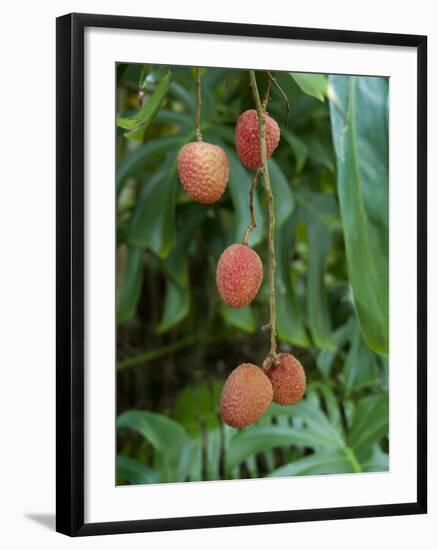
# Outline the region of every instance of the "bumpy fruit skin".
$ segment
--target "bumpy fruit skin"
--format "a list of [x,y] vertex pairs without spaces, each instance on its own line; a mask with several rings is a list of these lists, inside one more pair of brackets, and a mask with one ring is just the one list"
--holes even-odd
[[263,266],[260,258],[256,252],[246,245],[240,244],[233,244],[226,248],[219,260],[216,272],[216,280],[218,292],[226,304],[233,308],[240,308],[249,304],[255,297],[260,287],[263,277]]
[[250,363],[244,363],[235,368],[231,373],[223,386],[220,403],[220,413],[225,423],[234,428],[243,428],[257,421],[264,413],[272,401],[273,393],[272,384],[262,369]]
[[177,166],[179,178],[186,193],[195,201],[204,204],[210,204],[216,202],[221,197],[225,190],[229,175],[229,160],[224,150],[219,146],[200,141],[196,141],[184,145],[179,152],[177,160]]
[[[247,168],[254,169],[262,167],[262,163],[257,112],[254,110],[248,110],[241,114],[237,122],[235,130],[235,137],[237,153],[241,161]],[[280,135],[280,130],[276,121],[267,114],[265,116],[266,141],[267,157],[269,159],[279,143]]]
[[282,353],[278,355],[280,362],[278,366],[270,365],[267,375],[272,383],[274,395],[273,394],[273,401],[281,405],[291,405],[296,403],[303,398],[306,388],[306,377],[304,369],[299,361],[291,354]]

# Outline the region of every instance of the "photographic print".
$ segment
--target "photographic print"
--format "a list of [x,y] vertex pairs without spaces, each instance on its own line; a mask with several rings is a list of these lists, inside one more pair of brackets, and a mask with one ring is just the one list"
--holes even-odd
[[389,342],[388,267],[389,77],[325,74],[260,70],[116,63],[116,136],[117,296],[117,455],[115,464],[117,485],[131,485],[278,477],[388,472],[390,449],[388,402]]
[[57,504],[57,531],[73,536],[143,532],[418,514],[427,513],[427,36],[91,14],[67,14],[57,19]]

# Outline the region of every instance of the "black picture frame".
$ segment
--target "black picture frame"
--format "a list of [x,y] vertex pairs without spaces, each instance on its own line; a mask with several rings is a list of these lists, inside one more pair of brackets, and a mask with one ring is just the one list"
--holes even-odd
[[[56,436],[57,485],[56,508],[56,530],[70,536],[77,536],[280,523],[427,513],[427,420],[426,409],[427,387],[427,210],[426,206],[427,192],[427,36],[302,28],[228,23],[87,14],[68,14],[57,19],[57,102],[56,106],[57,130],[57,309]],[[417,501],[408,503],[208,516],[168,518],[100,523],[84,523],[84,205],[84,31],[86,27],[97,27],[268,38],[414,47],[417,52],[417,192],[418,246],[417,251],[418,299],[417,334],[417,409],[418,413],[417,458]]]

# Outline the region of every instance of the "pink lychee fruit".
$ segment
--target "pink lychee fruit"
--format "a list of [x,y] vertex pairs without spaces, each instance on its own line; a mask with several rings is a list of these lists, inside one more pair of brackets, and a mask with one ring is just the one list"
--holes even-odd
[[[237,153],[241,161],[247,168],[254,169],[262,167],[259,126],[258,123],[257,111],[253,109],[245,111],[241,114],[237,122],[235,130],[235,137]],[[265,127],[267,158],[269,159],[279,143],[280,135],[280,130],[276,121],[267,114],[265,114]]]
[[264,413],[272,401],[273,393],[271,382],[262,369],[250,363],[245,363],[240,365],[231,372],[224,385],[222,390],[220,402],[220,413],[225,423],[235,428],[243,428],[257,421]]
[[259,255],[247,245],[241,244],[232,244],[224,250],[218,262],[216,273],[216,281],[218,291],[224,302],[229,306],[233,308],[241,308],[252,302],[256,295],[260,287],[263,277],[263,266]]
[[267,374],[272,384],[274,393],[273,398],[274,402],[281,405],[291,405],[296,403],[303,398],[306,388],[306,377],[304,369],[300,362],[291,354],[283,353],[278,354],[279,364],[277,365],[271,364],[267,370]]
[[204,204],[210,204],[219,200],[225,190],[229,175],[229,160],[224,150],[219,146],[201,141],[196,141],[184,145],[179,152],[177,160],[177,166],[179,178],[186,193],[195,201]]

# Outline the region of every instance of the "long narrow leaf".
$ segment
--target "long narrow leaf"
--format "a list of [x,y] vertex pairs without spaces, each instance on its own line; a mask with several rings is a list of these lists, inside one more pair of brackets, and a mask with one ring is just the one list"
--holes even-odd
[[385,395],[370,396],[361,400],[355,410],[353,424],[350,435],[348,439],[348,444],[361,461],[366,460],[370,450],[374,444],[378,442],[382,437],[388,434],[389,424],[389,413],[388,400]]
[[324,474],[349,473],[354,471],[353,467],[350,461],[342,450],[322,451],[303,458],[281,467],[272,472],[268,477],[283,477],[307,475]]
[[144,182],[142,191],[137,202],[130,224],[128,236],[128,241],[133,244],[149,248],[159,256],[164,259],[173,248],[176,236],[175,219],[175,207],[177,183],[176,158],[175,154],[170,154],[156,174]]
[[144,252],[142,247],[133,246],[129,246],[126,266],[122,284],[118,295],[117,308],[117,321],[122,322],[132,317],[136,310],[138,300],[140,296],[143,279],[143,258]]
[[162,103],[168,89],[171,79],[170,70],[166,75],[162,77],[157,87],[152,95],[137,113],[129,117],[125,117],[121,116],[117,117],[117,125],[122,128],[129,130],[142,126],[143,130],[147,127],[157,113]]
[[302,313],[299,307],[291,271],[291,258],[294,252],[294,236],[297,216],[293,213],[282,227],[276,229],[275,241],[277,265],[276,274],[276,287],[277,332],[280,340],[286,342],[304,347],[308,346],[309,340],[304,327]]
[[333,136],[337,158],[338,190],[346,247],[348,266],[360,326],[368,345],[377,352],[387,355],[388,349],[388,191],[388,79],[379,77],[358,77],[330,76],[330,87],[337,100],[330,103]]
[[180,424],[169,418],[161,414],[145,411],[132,410],[124,413],[118,417],[117,424],[118,429],[128,428],[141,434],[154,448],[157,454],[155,463],[156,467],[160,469],[160,481],[165,482],[180,481],[184,481],[188,474],[190,467],[190,460],[192,449],[191,443],[184,429]]
[[231,442],[228,453],[228,468],[232,468],[238,465],[246,459],[250,455],[276,447],[295,445],[307,446],[311,447],[321,445],[320,439],[307,430],[302,430],[277,426],[255,426],[251,428],[247,428],[238,434]]
[[150,468],[134,459],[122,455],[118,455],[117,460],[117,478],[133,485],[155,483],[159,482],[159,473],[154,469]]

